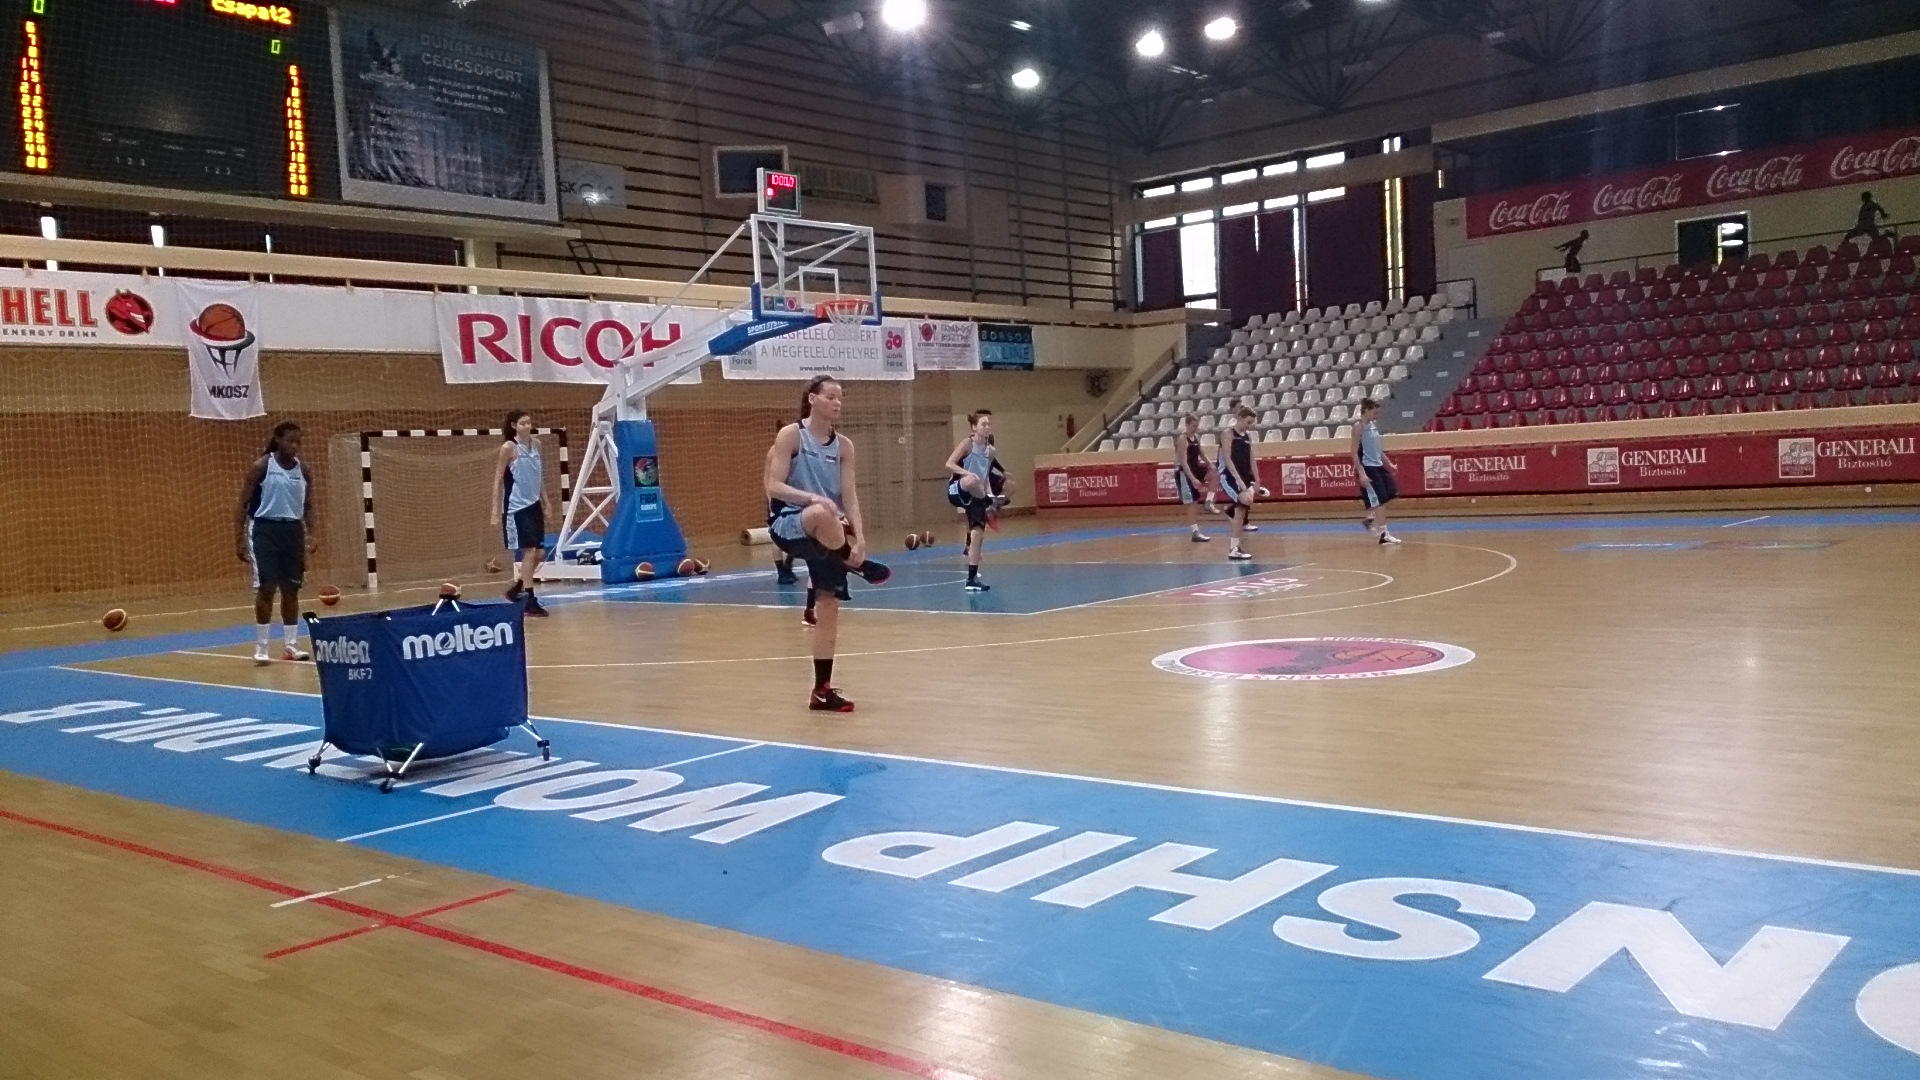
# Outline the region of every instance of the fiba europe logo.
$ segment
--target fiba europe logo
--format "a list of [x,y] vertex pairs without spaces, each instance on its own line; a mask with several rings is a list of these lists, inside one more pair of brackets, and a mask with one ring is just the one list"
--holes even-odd
[[255,335],[247,328],[243,317],[237,309],[227,304],[217,303],[206,307],[189,325],[189,330],[199,339],[209,358],[229,379],[233,378],[243,353],[255,343]]
[[1256,681],[1305,681],[1367,679],[1435,671],[1462,665],[1476,658],[1472,651],[1455,645],[1414,640],[1361,637],[1320,637],[1242,641],[1210,645],[1168,653],[1153,659],[1154,666],[1168,672],[1204,678]]

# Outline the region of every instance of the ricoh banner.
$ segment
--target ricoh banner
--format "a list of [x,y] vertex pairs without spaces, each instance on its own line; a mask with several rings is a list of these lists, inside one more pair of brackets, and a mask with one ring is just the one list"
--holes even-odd
[[1892,178],[1920,174],[1920,128],[1883,131],[1787,147],[1737,153],[1611,175],[1570,180],[1468,197],[1466,209],[1468,236],[1474,238],[1574,225],[1633,215],[1676,210],[1738,200],[1849,185],[1864,185]]
[[[1920,425],[1835,430],[1661,437],[1556,444],[1390,451],[1404,496],[1429,496],[1555,494],[1605,490],[1632,491],[1920,481]],[[1152,505],[1177,502],[1177,493],[1161,478],[1170,465],[1161,461],[1089,463],[1037,468],[1035,478],[1041,508]],[[1258,467],[1270,501],[1357,499],[1359,494],[1350,455],[1321,455],[1302,458],[1259,458]]]

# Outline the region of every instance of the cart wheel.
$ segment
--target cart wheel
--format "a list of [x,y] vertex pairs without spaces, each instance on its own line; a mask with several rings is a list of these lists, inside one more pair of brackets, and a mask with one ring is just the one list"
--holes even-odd
[[382,794],[390,793],[394,782],[392,777],[388,777],[383,779],[380,785],[380,790]]
[[322,760],[320,755],[316,754],[308,759],[307,765],[310,775],[314,775]]
[[551,756],[550,749],[550,744],[548,740],[540,739],[537,744],[541,751],[543,761],[550,760]]

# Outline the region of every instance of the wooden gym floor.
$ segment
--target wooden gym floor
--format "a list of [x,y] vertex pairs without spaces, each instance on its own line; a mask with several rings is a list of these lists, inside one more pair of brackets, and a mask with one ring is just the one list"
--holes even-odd
[[[986,597],[964,595],[955,546],[903,557],[893,584],[855,591],[835,679],[860,706],[850,717],[807,713],[808,635],[758,549],[723,556],[708,581],[547,593],[555,617],[527,626],[532,707],[562,766],[715,787],[747,801],[810,793],[788,817],[689,822],[578,819],[597,791],[552,781],[545,805],[506,783],[472,794],[409,785],[382,797],[345,758],[312,777],[298,764],[320,720],[310,666],[253,667],[235,614],[135,615],[130,633],[0,623],[1,1077],[787,1078],[1380,1077],[1396,1080],[1677,1077],[1920,1076],[1920,674],[1920,512],[1830,511],[1411,521],[1397,550],[1372,545],[1353,522],[1273,523],[1248,541],[1254,564],[1229,566],[1219,518],[1205,546],[1164,521],[1014,524],[988,541]],[[1565,942],[1623,911],[1618,947],[1581,967]],[[1044,866],[1007,860],[1068,838],[1086,848]],[[1117,881],[1099,868],[1185,846]],[[149,713],[183,722],[155,736]]]

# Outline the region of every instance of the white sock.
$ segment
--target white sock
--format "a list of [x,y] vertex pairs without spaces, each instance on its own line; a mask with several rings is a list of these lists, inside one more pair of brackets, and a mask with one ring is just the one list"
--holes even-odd
[[300,623],[291,623],[283,625],[283,639],[287,645],[294,646],[298,644],[300,633]]
[[269,643],[271,628],[270,624],[264,623],[256,624],[256,643],[261,649],[265,649]]

